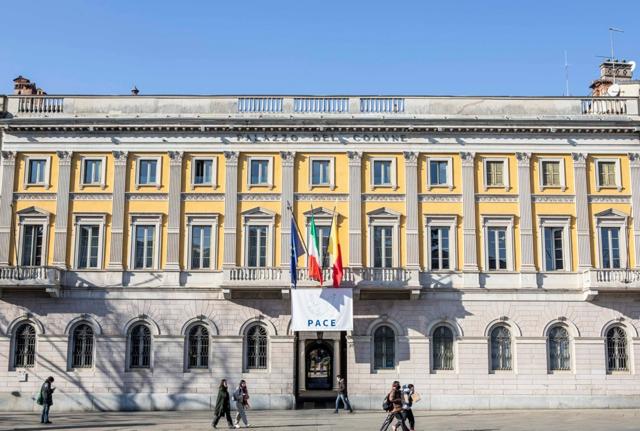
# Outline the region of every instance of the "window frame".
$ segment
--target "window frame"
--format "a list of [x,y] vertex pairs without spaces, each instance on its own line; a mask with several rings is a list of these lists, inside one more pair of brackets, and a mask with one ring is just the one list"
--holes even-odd
[[[622,189],[621,166],[620,157],[614,158],[596,158],[594,162],[595,162],[595,177],[596,191],[600,191],[603,189],[615,189],[619,191],[623,190]],[[602,185],[600,182],[600,165],[603,163],[615,163],[615,185]]]
[[[9,371],[24,370],[36,370],[38,363],[38,339],[40,334],[39,327],[32,321],[26,319],[16,323],[11,335],[11,343],[9,363],[10,364]],[[18,336],[19,330],[26,325],[30,326],[34,330],[33,359],[33,364],[31,365],[18,364],[16,360],[18,352]]]
[[[270,372],[270,365],[271,353],[270,348],[271,346],[269,330],[266,325],[258,321],[247,325],[242,334],[243,338],[243,369],[245,373],[266,373]],[[256,327],[261,327],[265,332],[265,367],[260,367],[255,366],[250,367],[249,360],[249,332]]]
[[[249,189],[259,187],[266,187],[270,189],[274,188],[274,156],[251,156],[247,158],[247,188]],[[267,169],[267,183],[260,183],[254,184],[251,177],[252,163],[255,161],[267,161],[268,166]]]
[[[371,368],[374,373],[387,372],[392,372],[396,370],[398,365],[398,334],[395,328],[391,325],[387,323],[381,323],[375,327],[371,333],[372,357]],[[393,335],[393,366],[389,367],[384,366],[385,360],[382,366],[377,366],[376,359],[376,333],[384,328],[390,330]]]
[[[162,235],[161,231],[163,215],[161,214],[143,213],[131,213],[129,216],[129,255],[128,270],[137,272],[156,271],[160,269],[160,260]],[[135,250],[136,242],[135,240],[136,230],[138,226],[146,226],[151,225],[155,227],[153,253],[153,264],[151,268],[135,268]]]
[[[446,322],[441,322],[434,324],[429,333],[429,357],[430,371],[432,374],[447,373],[456,373],[458,369],[457,364],[458,353],[457,349],[458,345],[457,340],[458,337],[456,329]],[[435,353],[436,355],[434,337],[437,330],[442,327],[443,327],[449,330],[452,336],[452,341],[451,352],[453,356],[451,360],[452,365],[451,368],[436,368]]]
[[[249,226],[267,226],[267,231],[266,239],[268,243],[266,247],[267,255],[265,261],[265,268],[274,267],[275,251],[275,213],[264,208],[256,207],[242,213],[243,227],[243,237],[242,246],[243,266],[248,267],[249,257]],[[262,268],[260,267],[250,267],[253,268]]]
[[[627,328],[621,324],[612,324],[607,327],[604,332],[605,351],[606,369],[607,374],[630,374],[632,369],[631,352],[633,348],[632,340],[627,331]],[[625,363],[625,368],[610,368],[610,352],[609,333],[616,329],[621,330],[624,335]]]
[[[496,189],[502,188],[506,191],[509,191],[510,187],[510,180],[509,161],[509,157],[483,157],[483,180],[484,192],[491,188]],[[503,184],[490,185],[488,181],[488,173],[487,164],[490,162],[503,162]]]
[[[152,371],[154,368],[154,331],[151,325],[146,321],[140,320],[132,323],[127,330],[126,339],[126,372],[141,372]],[[133,331],[139,326],[145,326],[149,332],[149,364],[147,367],[139,366],[132,366],[132,339]]]
[[[86,320],[82,320],[75,323],[69,331],[68,340],[68,371],[80,372],[93,370],[96,365],[96,351],[97,331],[93,324]],[[74,363],[74,354],[76,345],[75,334],[76,330],[82,326],[86,326],[90,328],[92,332],[92,341],[91,362],[91,366],[76,366]]]
[[[332,228],[333,213],[318,207],[315,212],[309,211],[305,213],[305,222],[306,244],[310,244],[310,228],[312,216],[314,220],[317,228]],[[320,264],[322,268],[326,268],[323,264],[325,259],[329,252],[329,250],[324,248],[322,243],[322,239],[319,235],[320,245],[319,243]]]
[[[309,156],[309,189],[312,190],[315,188],[328,187],[332,191],[336,189],[335,180],[335,157],[327,156]],[[323,184],[313,184],[313,162],[326,161],[329,161],[328,174],[329,178],[327,183]]]
[[[211,369],[212,359],[212,349],[213,345],[211,328],[203,321],[199,320],[189,325],[185,332],[184,347],[185,347],[184,370],[186,372],[207,372]],[[191,340],[191,331],[198,327],[202,327],[206,331],[207,345],[207,350],[206,357],[207,363],[206,367],[202,366],[191,366],[190,360]],[[200,357],[204,357],[204,355],[200,355]]]
[[[374,236],[374,228],[379,226],[392,228],[392,262],[393,264],[391,268],[395,268],[399,267],[400,261],[399,249],[400,245],[399,231],[400,223],[400,214],[394,211],[383,207],[372,211],[367,214],[368,222],[368,236],[367,240],[368,258],[367,266],[373,268],[374,268],[374,255],[375,251]],[[378,269],[390,269],[386,267],[382,267]]]
[[[596,244],[597,262],[600,269],[610,269],[614,270],[619,269],[626,269],[628,266],[628,244],[627,240],[628,232],[628,215],[618,210],[613,209],[609,209],[594,215],[595,220],[596,238]],[[619,244],[620,264],[619,268],[604,268],[602,245],[602,228],[619,228]]]
[[[390,188],[394,191],[398,189],[397,174],[397,157],[392,157],[374,156],[370,158],[370,171],[371,169],[370,179],[371,191],[379,188]],[[384,162],[386,161],[390,162],[390,184],[375,184],[375,162]]]
[[22,264],[24,251],[23,247],[24,233],[25,235],[24,228],[27,225],[41,225],[43,230],[42,238],[41,257],[42,262],[38,267],[44,267],[48,266],[49,231],[50,219],[50,213],[44,210],[39,209],[35,207],[31,207],[17,212],[18,220],[17,239],[18,249],[16,266],[23,266]]
[[[79,185],[81,190],[86,187],[99,186],[103,189],[107,188],[106,187],[106,170],[107,158],[104,156],[83,156],[80,161],[81,162],[80,177]],[[86,161],[100,161],[101,165],[100,172],[100,181],[96,183],[85,183]]]
[[[79,271],[83,271],[100,270],[104,268],[104,236],[106,220],[106,214],[100,213],[77,213],[73,215],[74,221],[74,227],[72,240],[74,245],[73,258],[73,269]],[[93,226],[97,224],[99,228],[98,237],[98,264],[96,268],[91,267],[83,268],[79,267],[80,234],[79,230],[81,226]]]
[[[43,187],[48,190],[51,186],[51,165],[52,157],[49,155],[26,155],[24,161],[25,159],[25,169],[23,181],[23,188],[26,189],[30,187]],[[45,162],[44,175],[43,182],[32,183],[29,181],[29,177],[31,161],[35,161],[36,160],[41,160]]]
[[[196,156],[191,156],[191,163],[190,167],[191,171],[191,190],[195,190],[197,188],[206,187],[210,187],[214,189],[218,189],[217,173],[218,175],[218,157],[214,156],[203,156],[200,155]],[[196,171],[195,166],[198,161],[212,161],[211,174],[211,181],[208,183],[195,183]]]
[[[135,188],[138,189],[144,187],[156,187],[157,189],[161,188],[162,178],[162,156],[137,156],[135,159],[136,168],[135,169]],[[157,181],[143,184],[140,183],[140,166],[142,161],[156,161],[156,180]]]
[[[514,272],[514,237],[513,233],[514,217],[513,215],[482,215],[483,229],[483,248],[483,264],[484,262],[483,272],[492,273],[499,273]],[[507,269],[489,269],[489,228],[506,228],[505,237],[506,244],[505,245],[506,249]]]
[[[557,273],[568,272],[572,272],[573,268],[572,256],[571,227],[571,215],[538,215],[538,245],[539,251],[538,256],[540,260],[540,268],[542,268],[542,272]],[[560,270],[552,269],[548,269],[546,264],[545,235],[545,228],[563,228],[562,236],[563,262],[564,268]]]
[[[499,373],[509,373],[515,370],[515,341],[512,329],[507,324],[499,323],[492,326],[488,333],[489,349],[489,369],[490,373],[494,374]],[[509,336],[509,368],[497,368],[495,364],[493,352],[493,343],[494,339],[493,335],[495,331],[502,328],[508,332]]]
[[[453,157],[432,157],[428,156],[426,159],[426,178],[427,190],[429,191],[434,188],[448,188],[450,191],[453,190]],[[443,184],[431,184],[431,169],[430,165],[431,161],[440,162],[447,162],[447,181]]]
[[[185,249],[184,258],[186,261],[184,265],[189,271],[202,272],[212,271],[218,269],[218,238],[219,216],[218,214],[186,214],[187,230],[187,234],[185,240]],[[211,228],[210,261],[210,266],[207,268],[197,268],[195,270],[192,266],[191,252],[192,248],[193,230],[193,226],[208,226]]]
[[[431,272],[445,273],[454,272],[457,270],[457,231],[458,215],[425,215],[425,246],[424,253],[425,263],[424,267]],[[431,256],[431,227],[442,228],[449,228],[449,269],[435,269],[432,267]]]
[[[575,357],[574,351],[575,341],[570,329],[566,324],[555,322],[549,326],[546,335],[546,346],[547,366],[549,374],[562,373],[571,373],[576,369],[573,362]],[[551,351],[551,332],[556,328],[562,328],[567,334],[569,358],[568,360],[569,364],[569,368],[552,368]]]
[[[566,181],[565,159],[562,157],[555,158],[551,157],[538,157],[538,167],[539,187],[542,192],[546,189],[559,189],[563,192],[567,190]],[[559,180],[560,184],[556,185],[545,185],[544,181],[545,175],[544,168],[544,164],[550,162],[559,162]]]

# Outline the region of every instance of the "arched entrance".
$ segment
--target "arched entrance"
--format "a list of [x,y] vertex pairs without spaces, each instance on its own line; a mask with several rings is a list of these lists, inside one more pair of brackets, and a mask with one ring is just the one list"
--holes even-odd
[[305,350],[305,375],[306,373],[305,386],[305,390],[331,390],[333,385],[334,361],[334,353],[332,343],[322,340],[308,340]]

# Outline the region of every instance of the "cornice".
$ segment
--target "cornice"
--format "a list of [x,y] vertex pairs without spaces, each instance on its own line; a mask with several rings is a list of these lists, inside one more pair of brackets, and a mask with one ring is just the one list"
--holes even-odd
[[346,201],[350,198],[348,194],[330,193],[295,193],[294,196],[295,200],[300,201]]
[[154,193],[132,192],[126,192],[126,200],[134,200],[138,201],[142,200],[149,201],[163,201],[168,199],[168,193]]
[[461,194],[419,194],[418,197],[419,202],[438,202],[457,203],[461,203],[463,198]]
[[512,203],[516,202],[517,204],[519,198],[518,195],[494,194],[477,194],[475,197],[476,202],[481,203],[487,202],[494,203]]
[[112,193],[80,193],[74,192],[70,194],[70,199],[74,200],[83,201],[102,201],[104,200],[111,201],[113,197]]
[[182,193],[182,200],[185,201],[224,201],[224,197],[225,197],[224,193]]
[[13,192],[13,200],[38,200],[55,201],[57,198],[57,194],[54,192]]
[[237,195],[238,201],[281,201],[281,193],[238,193]]
[[363,193],[362,196],[362,201],[377,202],[403,202],[407,199],[405,194],[396,194],[384,193],[386,194],[378,193]]
[[588,203],[605,203],[609,204],[620,203],[628,204],[631,203],[631,196],[619,195],[588,195]]
[[537,203],[575,203],[575,195],[553,195],[539,194],[537,195],[532,195],[532,202]]

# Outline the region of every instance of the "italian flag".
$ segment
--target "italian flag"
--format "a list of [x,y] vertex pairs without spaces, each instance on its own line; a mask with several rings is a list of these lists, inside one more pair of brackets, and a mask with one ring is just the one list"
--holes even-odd
[[313,215],[311,219],[310,230],[310,239],[308,249],[308,264],[309,276],[310,278],[319,281],[322,285],[323,281],[322,268],[321,269],[319,254],[319,239]]
[[336,288],[339,287],[343,277],[343,271],[341,251],[340,245],[338,240],[337,227],[337,215],[334,214],[329,238],[328,251],[331,257],[332,286]]

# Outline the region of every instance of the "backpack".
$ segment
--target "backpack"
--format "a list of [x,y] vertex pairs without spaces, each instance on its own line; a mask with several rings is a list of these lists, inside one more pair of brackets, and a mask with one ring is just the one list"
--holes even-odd
[[383,410],[388,412],[388,411],[392,410],[392,403],[389,402],[388,397],[389,396],[385,396],[382,405]]
[[37,404],[39,405],[43,405],[44,403],[44,398],[42,388],[41,389],[38,394],[36,401]]
[[232,397],[233,401],[237,402],[243,400],[242,392],[240,388],[238,388],[232,393]]

